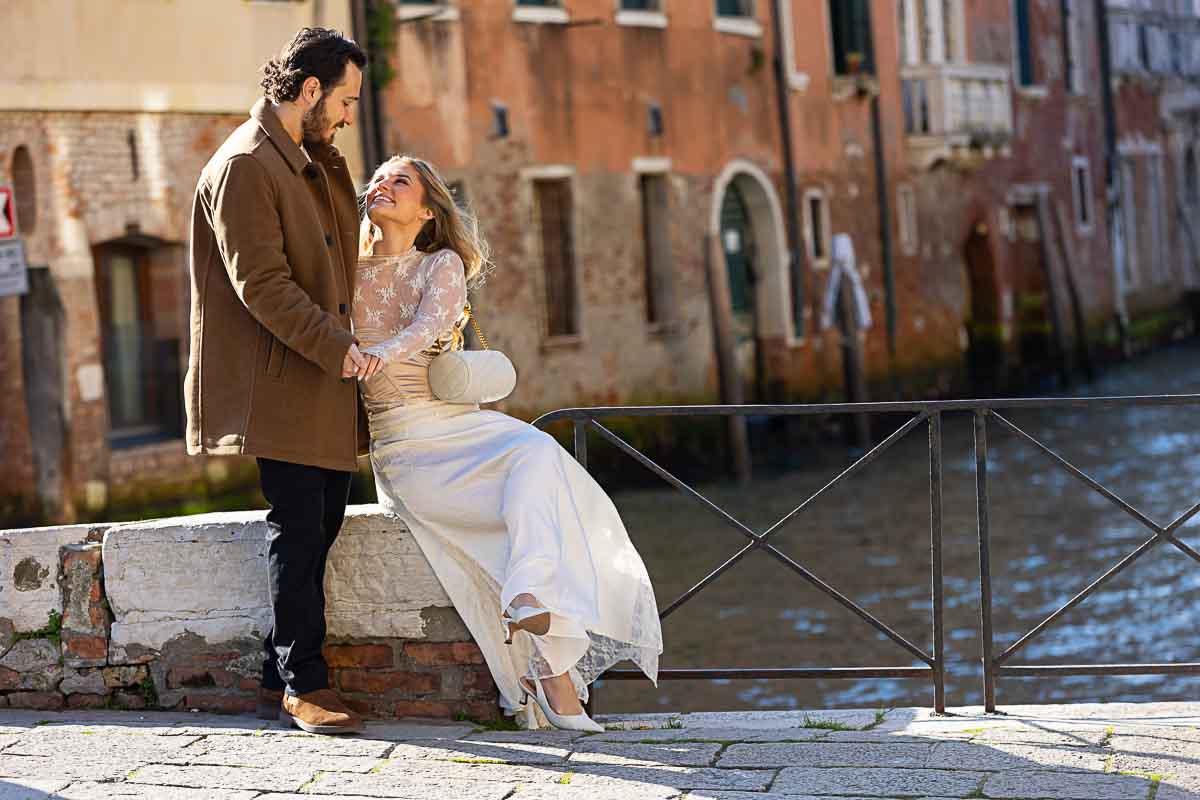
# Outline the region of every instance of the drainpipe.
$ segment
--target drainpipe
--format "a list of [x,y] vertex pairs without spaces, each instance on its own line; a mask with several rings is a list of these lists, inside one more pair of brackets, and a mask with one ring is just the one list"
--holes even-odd
[[[773,72],[775,81],[777,108],[781,134],[784,175],[785,180],[786,232],[789,252],[788,265],[792,294],[792,302],[795,332],[798,339],[805,335],[805,276],[802,269],[799,219],[800,215],[790,116],[789,75],[790,65],[784,63],[784,40],[782,0],[772,0],[773,45],[774,49]],[[785,35],[793,35],[790,29]]]
[[[384,141],[381,116],[379,112],[379,95],[370,74],[368,64],[368,72],[364,78],[359,106],[360,114],[360,134],[363,150],[364,173],[362,182],[365,184],[381,161],[384,150]],[[351,0],[352,28],[354,38],[364,50],[368,49],[369,42],[368,7],[371,0]]]
[[880,94],[874,94],[871,99],[871,121],[878,209],[886,309],[886,326],[889,360],[893,365],[896,353],[896,337],[897,313],[895,295],[893,252],[887,169],[882,129]]

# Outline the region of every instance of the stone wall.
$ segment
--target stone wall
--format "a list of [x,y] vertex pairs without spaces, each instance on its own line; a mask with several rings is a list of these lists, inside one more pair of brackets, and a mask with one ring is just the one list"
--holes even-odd
[[[178,709],[253,712],[261,665],[261,639],[270,622],[266,573],[266,524],[264,512],[236,512],[124,524],[17,530],[0,533],[0,707],[51,709],[71,708]],[[351,704],[373,718],[409,716],[495,718],[498,694],[480,653],[408,530],[376,506],[352,507],[327,567],[327,656],[331,682]]]

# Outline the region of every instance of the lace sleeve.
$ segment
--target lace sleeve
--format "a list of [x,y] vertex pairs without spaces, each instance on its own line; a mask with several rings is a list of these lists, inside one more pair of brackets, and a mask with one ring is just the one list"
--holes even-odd
[[395,336],[364,349],[365,353],[379,357],[385,362],[405,360],[433,345],[441,335],[450,331],[466,304],[467,298],[465,275],[463,263],[457,254],[447,250],[438,254],[423,267],[422,294],[412,322]]

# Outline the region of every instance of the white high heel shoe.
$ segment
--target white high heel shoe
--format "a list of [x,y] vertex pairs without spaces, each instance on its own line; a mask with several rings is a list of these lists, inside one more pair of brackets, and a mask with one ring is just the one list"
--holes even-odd
[[[555,728],[563,730],[571,730],[596,733],[603,733],[606,729],[594,721],[585,712],[577,715],[561,715],[554,712],[539,680],[522,677],[519,681],[520,686],[527,696],[534,699],[547,719]],[[527,686],[527,681],[531,681],[536,689],[536,694]]]
[[543,636],[548,633],[551,623],[551,614],[548,609],[540,607],[520,606],[506,611],[502,617],[502,623],[505,633],[505,645],[512,645],[512,633],[517,630],[523,630],[533,635]]

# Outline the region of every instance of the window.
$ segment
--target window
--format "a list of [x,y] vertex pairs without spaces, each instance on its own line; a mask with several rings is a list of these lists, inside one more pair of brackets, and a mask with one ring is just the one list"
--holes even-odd
[[33,234],[37,224],[37,207],[36,184],[33,164],[28,148],[22,145],[17,147],[14,153],[11,168],[16,219],[18,231],[25,236]]
[[547,335],[551,337],[576,336],[580,333],[578,319],[575,258],[573,244],[571,183],[569,179],[534,180],[534,193],[541,235],[542,255],[545,283],[545,299],[547,307]]
[[1022,87],[1028,87],[1037,85],[1037,75],[1035,69],[1032,32],[1031,27],[1031,15],[1030,0],[1014,0],[1015,65],[1018,85]]
[[646,297],[646,318],[649,323],[654,324],[670,321],[672,301],[671,294],[671,273],[669,200],[667,176],[662,174],[644,174],[639,177],[642,211],[642,225]]
[[1094,222],[1094,212],[1092,188],[1090,172],[1090,165],[1086,157],[1075,157],[1072,161],[1072,190],[1074,201],[1076,227],[1081,232],[1091,232]]
[[901,185],[897,190],[898,237],[902,252],[906,255],[911,256],[917,254],[918,244],[918,230],[916,198],[914,188],[910,185]]
[[874,69],[868,0],[829,0],[828,6],[830,15],[834,63],[834,71],[838,75],[874,74]]
[[404,21],[428,20],[441,22],[446,21],[455,21],[459,19],[459,9],[445,0],[399,0],[399,18]]
[[1062,13],[1064,29],[1064,64],[1067,91],[1073,94],[1080,95],[1086,93],[1085,79],[1086,69],[1086,61],[1084,51],[1084,44],[1087,40],[1084,29],[1083,12],[1083,4],[1078,0],[1062,0]]
[[643,27],[663,29],[667,28],[667,18],[664,12],[664,6],[665,0],[619,0],[615,20],[618,25],[636,27]]
[[805,238],[809,261],[816,267],[828,266],[831,246],[831,231],[827,200],[824,192],[818,189],[810,189],[804,193],[803,209]]
[[963,0],[899,0],[900,43],[903,62],[907,65],[952,63],[966,61]]
[[179,336],[178,289],[178,265],[171,261],[151,265],[152,257],[157,251],[117,243],[98,246],[95,251],[96,283],[112,443],[116,447],[182,436]]
[[716,0],[716,15],[719,17],[740,17],[753,18],[755,15],[753,0]]

